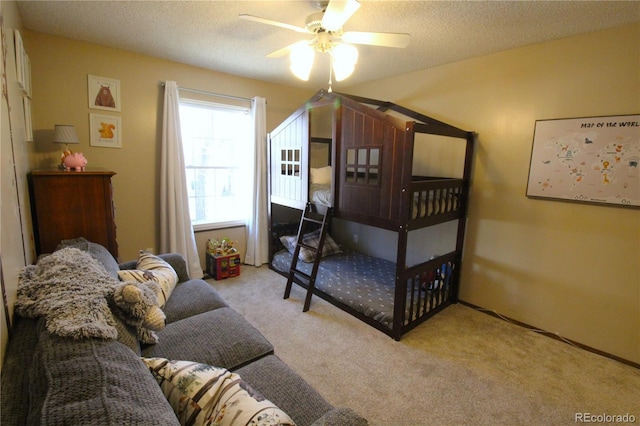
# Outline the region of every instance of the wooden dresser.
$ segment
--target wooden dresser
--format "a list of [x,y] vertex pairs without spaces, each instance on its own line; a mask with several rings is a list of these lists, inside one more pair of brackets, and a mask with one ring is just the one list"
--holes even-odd
[[113,203],[111,178],[116,174],[110,171],[82,171],[40,170],[29,173],[29,184],[36,251],[37,255],[53,252],[61,240],[83,237],[92,242],[100,244],[107,248],[114,257],[118,260],[118,246],[116,240],[115,212]]

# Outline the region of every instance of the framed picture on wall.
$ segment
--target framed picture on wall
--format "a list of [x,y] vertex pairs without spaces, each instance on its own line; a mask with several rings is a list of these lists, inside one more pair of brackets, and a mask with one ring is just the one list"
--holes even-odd
[[92,75],[88,75],[88,104],[89,108],[107,110],[121,112],[120,85],[120,80]]
[[23,58],[24,71],[23,75],[24,83],[23,90],[26,96],[30,98],[31,96],[31,63],[28,55],[25,52]]
[[562,119],[536,120],[526,196],[533,197],[568,200],[581,202],[636,207],[640,207],[640,115],[623,115]]
[[25,66],[24,62],[25,54],[22,37],[18,30],[14,30],[14,46],[15,50],[16,72],[16,80],[20,88],[25,89]]
[[25,141],[33,141],[33,137],[32,120],[30,100],[28,97],[23,97],[24,114],[25,128]]
[[111,115],[95,114],[91,113],[90,116],[90,145],[93,146],[115,148],[122,148],[121,125],[121,117]]

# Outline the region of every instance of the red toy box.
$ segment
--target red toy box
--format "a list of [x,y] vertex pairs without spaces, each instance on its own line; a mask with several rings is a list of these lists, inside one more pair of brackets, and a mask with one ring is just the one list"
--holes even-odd
[[211,253],[207,253],[206,258],[206,271],[211,277],[217,280],[225,279],[231,277],[240,276],[240,255],[236,254],[219,256],[215,256]]

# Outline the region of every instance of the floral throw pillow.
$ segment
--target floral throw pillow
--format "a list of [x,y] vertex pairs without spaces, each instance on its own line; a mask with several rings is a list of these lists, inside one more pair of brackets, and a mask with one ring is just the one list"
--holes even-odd
[[141,358],[157,381],[181,424],[190,426],[211,425],[223,426],[228,425],[259,425],[263,426],[280,425],[294,425],[292,419],[284,412],[253,389],[241,379],[239,375],[225,369],[190,361],[169,360],[162,358],[146,358]]

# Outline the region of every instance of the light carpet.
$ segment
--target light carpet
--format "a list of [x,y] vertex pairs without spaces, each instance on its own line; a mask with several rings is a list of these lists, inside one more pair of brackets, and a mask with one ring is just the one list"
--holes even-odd
[[398,342],[314,295],[309,312],[302,312],[305,291],[294,284],[290,299],[283,300],[286,279],[264,266],[259,268],[243,265],[240,276],[220,281],[208,280],[234,309],[240,313],[274,345],[276,355],[301,375],[333,405],[350,407],[365,417],[371,425],[569,425],[585,419],[614,423],[618,416],[634,417],[636,424],[640,423],[640,370],[506,322],[462,305],[452,305],[407,334]]

